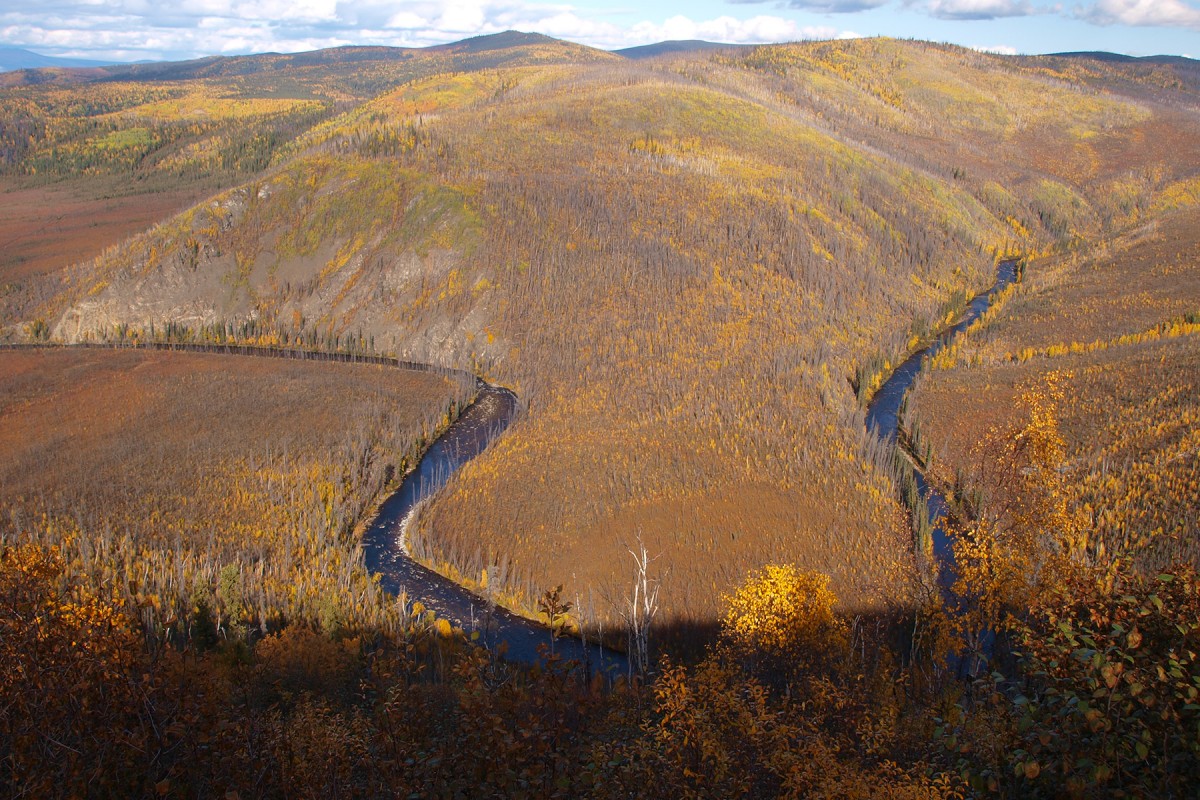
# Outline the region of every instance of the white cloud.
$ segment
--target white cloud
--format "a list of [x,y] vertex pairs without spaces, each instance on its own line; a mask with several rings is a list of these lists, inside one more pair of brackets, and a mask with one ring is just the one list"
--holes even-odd
[[267,20],[286,20],[290,23],[301,22],[328,22],[337,20],[337,0],[244,0],[235,4],[231,16],[242,19]]
[[389,28],[412,29],[426,27],[429,23],[426,19],[411,12],[403,11],[395,14],[388,18],[385,26]]
[[536,23],[538,32],[551,36],[572,41],[585,42],[607,46],[622,46],[610,44],[627,42],[627,34],[624,29],[612,24],[581,17],[572,11],[563,11],[541,19]]
[[[854,13],[880,7],[887,4],[891,0],[786,0],[787,7],[799,10],[822,13]],[[736,3],[751,3],[766,2],[766,0],[731,0]]]
[[435,25],[441,30],[459,32],[465,35],[470,35],[483,29],[487,22],[484,0],[450,0],[445,5],[441,15]]
[[932,16],[944,19],[959,20],[981,20],[1030,15],[1038,12],[1028,0],[931,0],[923,7]]
[[794,21],[774,16],[758,16],[745,20],[724,16],[705,21],[695,21],[683,16],[675,16],[660,24],[645,22],[634,25],[629,31],[630,37],[640,43],[649,43],[666,40],[681,40],[700,39],[718,42],[743,44],[792,41],[806,39],[831,39],[838,35],[837,29],[820,26],[801,26]]
[[1100,25],[1156,26],[1167,27],[1184,27],[1200,30],[1200,9],[1182,0],[1100,0],[1090,5],[1076,8],[1076,16],[1089,22]]

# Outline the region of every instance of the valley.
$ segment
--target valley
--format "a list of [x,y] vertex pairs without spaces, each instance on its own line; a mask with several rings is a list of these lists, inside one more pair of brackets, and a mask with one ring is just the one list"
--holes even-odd
[[[99,666],[147,686],[139,753],[165,720],[203,719],[203,735],[177,728],[173,748],[216,743],[235,766],[208,778],[172,754],[125,771],[191,786],[288,795],[292,773],[252,778],[253,753],[238,750],[204,706],[206,693],[225,698],[227,729],[304,775],[326,757],[332,794],[399,786],[418,794],[639,796],[648,775],[665,774],[682,796],[852,794],[870,783],[912,797],[1184,785],[1194,747],[1195,655],[1178,675],[1153,670],[1163,653],[1193,653],[1199,484],[1195,423],[1200,315],[1200,74],[1188,64],[1082,56],[1004,57],[936,43],[880,38],[732,48],[679,45],[624,56],[534,34],[499,34],[426,49],[349,47],[294,54],[0,74],[0,599],[14,609],[53,600],[125,621]],[[1101,760],[1081,731],[1059,737],[1056,701],[1090,681],[1121,689],[1111,664],[1141,664],[1141,677],[1108,729],[1126,731]],[[1017,680],[946,681],[966,631],[998,631],[997,680],[1025,675],[1030,705],[1009,703]],[[547,623],[563,650],[506,649],[474,633],[476,611]],[[445,455],[467,424],[449,427],[475,397],[503,404],[503,425],[461,454]],[[949,500],[945,537],[934,560],[923,504],[908,488],[914,467]],[[628,653],[608,679],[569,666],[580,631]],[[1051,651],[1076,637],[1113,637],[1101,679]],[[262,348],[274,353],[338,353],[434,370],[187,351],[187,348]],[[438,489],[391,504],[421,485],[401,484],[425,451]],[[44,617],[65,643],[89,629],[75,613]],[[1149,608],[1131,641],[1123,602]],[[948,609],[938,586],[952,583],[966,610]],[[419,566],[392,560],[396,531]],[[907,361],[951,329],[959,332],[925,359]],[[981,296],[1002,275],[1001,285],[977,320]],[[485,771],[468,756],[495,747]]]

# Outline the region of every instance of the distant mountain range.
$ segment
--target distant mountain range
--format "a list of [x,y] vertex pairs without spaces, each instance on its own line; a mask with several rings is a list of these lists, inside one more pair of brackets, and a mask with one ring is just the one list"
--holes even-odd
[[[716,50],[743,49],[756,45],[720,43],[702,40],[671,40],[651,44],[618,49],[611,52],[632,59],[643,59],[664,55]],[[1046,54],[1053,57],[1087,59],[1115,63],[1139,63],[1177,66],[1192,69],[1200,68],[1200,61],[1183,56],[1157,55],[1139,57],[1102,51],[1076,51]]]
[[672,40],[651,44],[625,48],[612,51],[618,54],[633,59],[651,58],[660,55],[710,50],[731,49],[748,47],[752,45],[741,45],[717,43],[701,40]]
[[[347,46],[290,54],[266,53],[243,56],[211,56],[183,61],[122,63],[114,60],[95,60],[47,56],[17,47],[0,45],[0,72],[26,69],[111,67],[120,73],[141,79],[180,79],[192,77],[207,69],[223,73],[261,69],[266,61],[273,67],[290,66],[306,66],[404,58],[406,54],[421,50],[473,53],[555,42],[552,38],[541,34],[508,31],[498,34],[483,35],[429,48],[402,48],[379,46]],[[665,55],[713,50],[746,48],[753,45],[720,43],[701,40],[671,40],[613,50],[615,54],[635,60]],[[1200,61],[1181,56],[1158,55],[1139,57],[1100,51],[1079,51],[1047,54],[1056,57],[1127,63],[1131,62],[1180,66],[1192,69],[1200,68]],[[246,58],[254,61],[254,67],[246,63]]]
[[507,31],[502,33],[472,37],[447,44],[416,48],[367,45],[353,45],[282,54],[273,52],[230,56],[211,56],[179,61],[144,61],[132,63],[75,61],[64,59],[54,59],[10,48],[11,52],[25,52],[28,56],[52,63],[22,66],[4,66],[7,70],[32,69],[49,66],[85,68],[89,70],[71,77],[83,80],[105,80],[118,79],[142,81],[161,80],[189,80],[204,77],[223,77],[258,74],[294,68],[356,65],[369,62],[404,62],[422,55],[475,56],[514,51],[524,47],[553,46],[589,52],[592,48],[534,33]]
[[23,69],[48,68],[87,68],[103,66],[118,63],[112,60],[106,61],[55,57],[42,55],[25,49],[0,45],[0,71],[7,71]]
[[1200,68],[1200,61],[1185,56],[1155,55],[1138,57],[1102,51],[1076,51],[1047,54],[1054,57],[1086,59],[1117,63],[1133,63],[1156,64],[1185,67],[1191,69]]

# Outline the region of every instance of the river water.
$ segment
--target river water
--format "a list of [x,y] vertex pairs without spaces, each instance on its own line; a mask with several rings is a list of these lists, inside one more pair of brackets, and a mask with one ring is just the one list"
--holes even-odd
[[[865,426],[890,445],[897,440],[899,413],[905,397],[920,372],[925,358],[936,354],[984,313],[990,306],[996,293],[1015,281],[1017,260],[1007,260],[999,263],[996,283],[989,289],[977,295],[970,301],[962,318],[927,347],[913,353],[900,365],[877,391],[868,404]],[[953,583],[954,566],[950,538],[939,521],[946,517],[947,506],[943,495],[929,486],[923,473],[914,467],[914,475],[920,495],[925,501],[934,525],[933,540],[933,553],[939,564],[943,582]]]
[[[552,641],[549,628],[493,605],[462,586],[414,561],[406,552],[404,528],[425,501],[442,488],[458,468],[479,454],[515,420],[518,409],[517,396],[507,389],[484,384],[475,400],[424,454],[415,470],[407,475],[396,492],[386,499],[361,541],[368,572],[380,574],[382,587],[393,594],[407,593],[408,599],[420,601],[425,607],[469,633],[479,633],[478,642],[494,650],[503,642],[507,659],[531,664],[540,661]],[[623,654],[569,637],[561,637],[554,644],[555,654],[587,665],[590,670],[617,675],[626,673],[629,664]]]
[[[877,391],[868,404],[865,427],[888,444],[895,444],[898,432],[899,413],[905,397],[921,370],[925,358],[936,354],[976,320],[990,307],[996,294],[1016,280],[1017,259],[999,262],[996,283],[989,289],[974,296],[960,321],[939,336],[933,343],[909,356]],[[945,528],[944,522],[948,514],[948,506],[943,494],[928,484],[925,474],[914,464],[914,476],[919,496],[924,500],[932,526],[932,551],[938,570],[938,584],[951,608],[960,602],[950,590],[957,578],[951,538]],[[976,665],[964,662],[957,665],[960,671],[972,672]],[[990,631],[979,634],[986,648],[991,639]]]

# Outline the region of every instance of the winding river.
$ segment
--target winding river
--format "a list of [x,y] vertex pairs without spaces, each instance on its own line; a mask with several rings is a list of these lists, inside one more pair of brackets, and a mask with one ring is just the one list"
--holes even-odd
[[[975,296],[968,305],[961,319],[926,347],[913,353],[896,369],[870,400],[866,417],[866,427],[887,443],[894,444],[897,438],[900,412],[905,396],[920,373],[925,358],[935,355],[988,309],[997,293],[1015,281],[1018,258],[999,262],[996,282],[991,288]],[[944,495],[928,485],[924,473],[914,465],[914,475],[920,495],[925,501],[934,526],[933,539],[933,552],[941,569],[943,583],[953,580],[954,563],[950,540],[939,520],[946,518],[947,506]]]
[[[479,454],[507,428],[517,416],[519,398],[510,390],[488,384],[466,371],[372,355],[315,352],[244,345],[147,342],[136,345],[84,343],[70,345],[0,344],[0,349],[32,349],[61,347],[107,349],[136,348],[303,360],[374,364],[474,380],[479,390],[474,400],[430,447],[394,493],[385,499],[361,542],[367,571],[379,574],[382,588],[395,595],[405,592],[408,597],[469,634],[478,633],[477,642],[494,650],[504,643],[506,660],[531,664],[543,661],[543,649],[552,643],[550,628],[494,605],[459,584],[419,564],[407,554],[404,535],[406,525],[422,503],[443,487],[458,468]],[[554,640],[554,652],[564,659],[577,661],[592,672],[615,676],[627,673],[628,661],[624,654],[570,636]]]
[[[479,633],[478,641],[493,650],[502,643],[506,646],[505,658],[525,663],[541,661],[543,648],[552,644],[549,628],[494,605],[455,582],[419,564],[406,553],[405,528],[422,503],[443,487],[457,469],[480,453],[515,420],[518,408],[517,396],[508,389],[480,382],[481,388],[475,400],[424,454],[416,468],[405,477],[398,490],[384,501],[361,542],[367,571],[380,574],[382,587],[397,596],[402,592],[468,633]],[[567,660],[576,660],[594,672],[625,674],[629,664],[623,654],[571,637],[561,637],[554,644],[555,653]]]
[[[552,641],[549,628],[494,605],[460,585],[414,561],[406,551],[405,528],[422,503],[443,487],[458,468],[479,454],[515,420],[518,409],[517,396],[509,390],[479,381],[479,391],[474,401],[424,454],[415,469],[406,476],[397,490],[384,501],[361,541],[367,570],[379,574],[383,588],[396,595],[403,593],[470,634],[478,633],[478,641],[488,647],[506,646],[506,659],[535,664]],[[990,307],[994,294],[1016,280],[1016,259],[999,262],[997,282],[971,300],[961,320],[925,348],[910,355],[877,391],[868,405],[865,426],[888,444],[896,442],[900,408],[926,357],[937,353]],[[380,357],[313,353],[232,345],[189,345],[149,344],[153,349],[171,349],[318,360],[374,363],[453,375],[459,371]],[[945,496],[929,486],[922,471],[913,469],[918,489],[934,522],[933,547],[944,591],[953,582],[954,562],[950,539],[939,521],[947,516]],[[621,674],[629,668],[625,655],[566,636],[555,641],[555,651],[565,659],[578,661],[594,671]]]
[[[484,600],[461,586],[413,561],[405,552],[404,527],[421,502],[438,490],[460,466],[484,450],[515,418],[518,398],[510,390],[483,384],[477,399],[426,453],[416,469],[404,481],[399,490],[384,503],[362,542],[368,571],[381,573],[384,588],[396,594],[403,590],[466,631],[478,631],[484,643],[507,642],[509,658],[527,662],[538,660],[538,646],[549,642],[548,628],[497,608],[489,614]],[[996,284],[972,299],[961,319],[927,347],[912,354],[873,395],[866,416],[866,427],[891,444],[896,441],[900,408],[926,357],[934,355],[990,307],[994,294],[1015,281],[1017,259],[999,262]],[[946,516],[945,498],[928,484],[921,470],[914,470],[917,486],[934,522],[933,547],[943,587],[953,584],[954,563],[950,540],[939,520]],[[593,669],[625,671],[627,663],[623,655],[572,639],[558,639],[557,653],[590,664]]]
[[[1016,280],[1019,259],[1008,259],[998,263],[996,284],[972,298],[961,319],[926,347],[911,354],[877,391],[869,402],[866,417],[866,427],[887,444],[895,445],[898,436],[899,416],[904,399],[921,370],[925,358],[936,354],[976,320],[991,306],[996,294]],[[913,473],[919,495],[924,501],[932,524],[932,550],[938,569],[938,585],[952,608],[960,602],[951,589],[957,578],[951,537],[947,533],[942,521],[948,517],[948,505],[944,495],[929,484],[923,471],[914,464]],[[955,667],[960,671],[972,672],[978,665],[962,661]],[[980,636],[986,649],[990,649],[991,632],[983,631]]]

